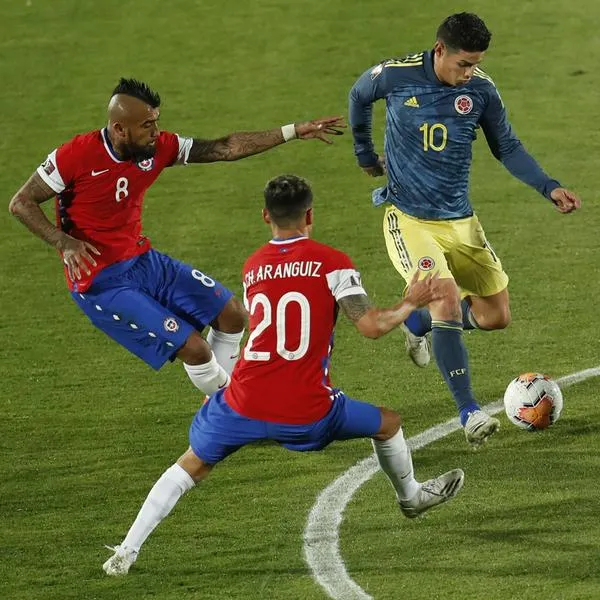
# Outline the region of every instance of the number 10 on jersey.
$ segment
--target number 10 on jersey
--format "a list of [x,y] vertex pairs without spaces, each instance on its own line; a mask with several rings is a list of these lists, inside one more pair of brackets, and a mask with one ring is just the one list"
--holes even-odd
[[419,129],[423,134],[423,150],[425,151],[432,150],[437,152],[441,152],[445,149],[447,141],[447,129],[445,125],[441,123],[436,123],[431,125],[428,123],[424,123]]

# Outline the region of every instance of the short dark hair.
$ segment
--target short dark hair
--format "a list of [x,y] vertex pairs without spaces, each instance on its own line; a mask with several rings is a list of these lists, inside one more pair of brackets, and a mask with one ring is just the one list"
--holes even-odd
[[293,175],[280,175],[268,181],[264,190],[265,207],[274,223],[281,227],[290,226],[301,218],[312,204],[312,191],[308,182],[303,178]]
[[153,108],[159,108],[161,101],[159,94],[154,91],[145,83],[135,79],[128,79],[121,77],[118,84],[113,91],[111,97],[117,94],[122,94],[134,97],[144,102]]
[[451,15],[444,20],[437,30],[437,39],[443,42],[450,51],[482,52],[488,49],[492,35],[482,19],[473,13],[462,12]]

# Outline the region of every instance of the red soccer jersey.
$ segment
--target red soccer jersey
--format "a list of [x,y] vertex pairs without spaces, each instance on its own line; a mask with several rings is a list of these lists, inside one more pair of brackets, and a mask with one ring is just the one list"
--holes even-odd
[[173,133],[161,132],[156,142],[156,152],[153,158],[136,163],[118,159],[110,142],[105,128],[77,136],[52,152],[37,171],[44,181],[57,193],[56,204],[57,226],[73,237],[90,242],[101,252],[100,256],[92,255],[97,263],[89,277],[82,271],[82,279],[72,283],[65,269],[69,289],[84,292],[101,269],[116,262],[131,258],[147,251],[150,247],[150,240],[142,235],[141,217],[144,194],[164,168],[177,163],[185,165],[192,143],[192,138],[183,138]]
[[232,380],[225,392],[225,400],[236,412],[251,418],[291,424],[307,424],[323,418],[331,408],[332,398],[329,375],[329,363],[333,345],[333,335],[337,314],[337,300],[349,295],[366,293],[361,284],[360,274],[355,270],[349,257],[340,251],[303,237],[280,241],[273,240],[255,252],[246,262],[243,270],[244,300],[250,315],[250,336],[232,375]]

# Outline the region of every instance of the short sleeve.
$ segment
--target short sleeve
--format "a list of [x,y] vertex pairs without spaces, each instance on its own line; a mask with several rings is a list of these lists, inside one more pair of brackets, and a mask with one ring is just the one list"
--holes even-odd
[[190,151],[193,143],[193,138],[188,137],[184,137],[177,135],[178,141],[178,154],[176,159],[175,164],[183,165],[187,164],[189,156]]
[[57,194],[62,192],[75,178],[76,164],[75,151],[74,153],[72,142],[68,142],[51,152],[43,163],[37,168],[37,173],[50,188]]
[[177,134],[166,132],[162,132],[162,142],[165,154],[164,163],[166,166],[181,165],[187,164],[190,152],[193,142],[193,138],[183,137]]
[[367,295],[362,283],[360,272],[356,270],[350,258],[346,255],[340,252],[335,254],[335,259],[330,261],[327,269],[326,276],[328,286],[332,294],[337,301],[345,297],[353,295]]

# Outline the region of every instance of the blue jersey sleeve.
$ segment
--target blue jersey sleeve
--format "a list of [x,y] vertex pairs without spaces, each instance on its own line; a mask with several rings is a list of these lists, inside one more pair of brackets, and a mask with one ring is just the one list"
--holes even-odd
[[526,150],[512,129],[507,117],[505,108],[499,94],[492,84],[487,92],[489,100],[480,122],[492,154],[503,164],[512,175],[535,189],[550,200],[550,194],[555,188],[560,187],[560,183],[547,175],[541,168],[537,162]]
[[349,120],[353,137],[355,154],[361,167],[375,166],[379,157],[375,152],[372,137],[372,104],[376,101],[385,97],[385,73],[384,64],[380,63],[367,71],[356,81],[349,94]]

